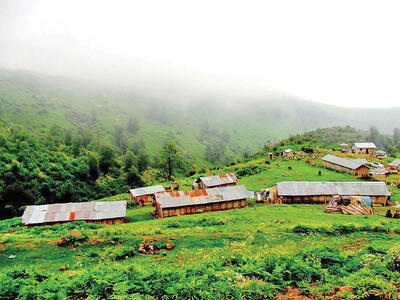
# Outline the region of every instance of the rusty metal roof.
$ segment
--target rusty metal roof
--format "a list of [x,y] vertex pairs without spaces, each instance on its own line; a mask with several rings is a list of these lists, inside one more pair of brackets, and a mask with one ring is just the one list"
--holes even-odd
[[213,176],[201,177],[198,179],[200,180],[204,183],[206,187],[214,187],[231,183],[236,183],[238,180],[234,173],[228,173],[226,174],[221,174]]
[[212,203],[230,201],[251,198],[254,196],[252,192],[248,191],[244,185],[240,185],[238,186],[232,186],[191,191],[168,192],[156,195],[156,202],[160,204],[161,208],[171,208],[176,207],[191,206],[195,205]]
[[66,203],[42,205],[38,205],[28,206],[25,210],[22,217],[22,224],[29,225],[47,223],[61,222],[83,220],[101,220],[118,218],[122,218],[126,216],[126,201],[110,201],[108,202],[93,202],[71,203]]
[[277,191],[279,196],[313,196],[332,195],[339,194],[337,195],[352,196],[356,195],[363,196],[390,196],[391,194],[386,185],[385,182],[308,182],[295,181],[291,182],[277,182]]
[[335,164],[352,170],[356,170],[362,166],[366,166],[369,162],[365,159],[350,159],[344,158],[329,154],[326,154],[322,159],[323,161]]
[[138,197],[142,196],[151,195],[156,193],[163,192],[165,191],[164,187],[160,185],[156,185],[156,186],[143,187],[141,188],[131,189],[130,192],[134,197]]

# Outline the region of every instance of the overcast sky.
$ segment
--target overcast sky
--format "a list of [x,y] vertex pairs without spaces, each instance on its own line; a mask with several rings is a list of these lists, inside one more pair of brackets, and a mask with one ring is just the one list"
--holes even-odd
[[261,98],[277,89],[300,96],[305,99],[342,106],[365,107],[377,107],[400,106],[400,1],[321,1],[216,1],[172,1],[115,1],[36,0],[32,1],[0,0],[0,67],[32,70],[44,73],[116,81],[131,82],[138,86],[164,91],[181,89],[193,93],[203,91],[220,95],[229,94]]

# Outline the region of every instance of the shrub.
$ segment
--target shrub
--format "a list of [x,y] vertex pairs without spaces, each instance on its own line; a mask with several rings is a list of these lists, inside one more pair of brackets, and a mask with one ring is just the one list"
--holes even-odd
[[137,248],[130,246],[118,245],[114,247],[107,248],[103,255],[107,258],[111,259],[112,260],[122,260],[131,257],[136,256],[138,248]]
[[353,282],[351,282],[353,287],[354,293],[359,299],[389,299],[393,297],[393,288],[388,281],[384,278],[380,276],[373,276],[373,274],[364,274],[364,276],[360,276]]
[[78,237],[69,235],[63,235],[61,238],[62,244],[59,245],[66,246],[77,246],[88,239],[87,235],[83,234],[82,235]]

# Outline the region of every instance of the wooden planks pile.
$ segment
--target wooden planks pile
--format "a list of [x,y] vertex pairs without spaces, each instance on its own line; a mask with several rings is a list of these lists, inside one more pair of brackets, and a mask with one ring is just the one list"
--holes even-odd
[[350,215],[373,215],[373,211],[372,207],[369,207],[358,205],[351,204],[347,206],[340,206],[340,208],[343,214]]

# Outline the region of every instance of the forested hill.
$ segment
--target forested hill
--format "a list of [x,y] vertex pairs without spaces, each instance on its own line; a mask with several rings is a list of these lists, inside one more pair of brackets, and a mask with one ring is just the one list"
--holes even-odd
[[157,153],[165,141],[170,138],[174,139],[179,147],[195,159],[199,166],[210,166],[216,162],[226,162],[246,152],[254,152],[261,149],[267,140],[272,141],[287,137],[292,134],[301,133],[318,128],[324,127],[349,125],[361,129],[367,129],[374,124],[381,132],[392,133],[394,127],[400,127],[399,109],[348,109],[319,104],[284,95],[271,96],[264,99],[243,99],[239,102],[211,97],[173,101],[166,95],[169,102],[125,89],[109,88],[67,79],[19,71],[0,70],[0,118],[22,125],[31,132],[43,134],[62,132],[71,139],[88,140],[96,140],[99,144],[108,143],[120,148],[121,153],[132,148],[134,143],[143,143],[151,156]]

